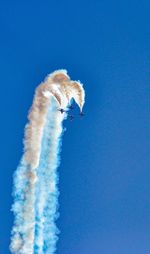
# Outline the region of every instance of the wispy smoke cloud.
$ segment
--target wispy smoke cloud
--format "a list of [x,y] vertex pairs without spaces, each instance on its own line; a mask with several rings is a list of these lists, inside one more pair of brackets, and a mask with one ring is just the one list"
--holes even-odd
[[61,144],[61,138],[63,130],[62,123],[67,114],[65,113],[61,114],[58,110],[59,107],[65,109],[73,97],[80,108],[81,113],[84,102],[84,91],[80,82],[75,81],[71,81],[65,70],[60,70],[54,72],[47,77],[44,82],[39,85],[36,90],[32,106],[29,112],[28,119],[29,121],[25,128],[24,149],[24,153],[17,169],[14,175],[14,191],[13,189],[14,202],[12,209],[14,213],[14,225],[12,230],[12,234],[10,248],[11,252],[15,254],[51,254],[55,253],[58,236],[58,230],[55,223],[57,217],[58,195],[57,183],[58,181],[57,168],[59,164],[59,152]]

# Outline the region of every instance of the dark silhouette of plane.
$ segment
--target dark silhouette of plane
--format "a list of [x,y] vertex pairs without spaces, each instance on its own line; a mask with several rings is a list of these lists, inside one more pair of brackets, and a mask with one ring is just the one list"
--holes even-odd
[[74,118],[74,116],[73,115],[68,115],[68,117],[70,120],[71,122]]
[[67,107],[69,108],[67,109],[73,110],[75,108],[71,105]]
[[82,112],[80,112],[80,116],[83,117],[85,114]]
[[61,108],[57,110],[60,111],[62,114],[67,111]]

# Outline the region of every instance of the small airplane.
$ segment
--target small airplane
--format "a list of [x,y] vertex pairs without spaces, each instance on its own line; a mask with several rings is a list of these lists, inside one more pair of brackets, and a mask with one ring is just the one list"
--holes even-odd
[[67,107],[69,108],[67,109],[73,110],[75,108],[71,105]]
[[57,110],[61,112],[61,114],[62,114],[66,112],[67,111],[62,108],[61,108]]
[[80,112],[81,113],[79,114],[82,118],[85,114],[82,112]]
[[73,115],[68,115],[68,117],[70,120],[71,122],[74,118],[74,116]]

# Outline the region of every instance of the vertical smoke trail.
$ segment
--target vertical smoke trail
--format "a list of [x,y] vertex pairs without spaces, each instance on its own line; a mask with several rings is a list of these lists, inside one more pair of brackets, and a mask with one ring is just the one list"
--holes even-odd
[[[42,150],[41,154],[39,167],[37,171],[39,181],[37,186],[36,215],[36,224],[35,247],[35,254],[46,253],[54,253],[57,237],[57,229],[54,222],[57,215],[57,200],[58,196],[57,183],[58,176],[57,175],[56,169],[59,163],[59,156],[60,140],[62,132],[62,121],[65,115],[61,115],[57,110],[57,105],[55,100],[51,96],[51,106],[48,113],[47,120],[44,132],[42,143]],[[50,150],[50,156],[48,155]]]
[[14,175],[14,192],[13,190],[14,202],[12,209],[15,215],[10,248],[11,252],[15,254],[51,254],[55,253],[57,237],[58,231],[55,222],[57,216],[58,196],[57,182],[58,182],[57,168],[59,164],[59,152],[61,143],[62,127],[62,120],[66,117],[66,113],[60,112],[59,107],[65,110],[73,97],[79,106],[81,113],[84,102],[84,91],[82,86],[79,82],[71,81],[66,71],[61,70],[53,73],[47,77],[44,82],[37,87],[34,98],[33,103],[28,115],[29,122],[26,126],[25,130],[24,149],[24,153],[20,163]]

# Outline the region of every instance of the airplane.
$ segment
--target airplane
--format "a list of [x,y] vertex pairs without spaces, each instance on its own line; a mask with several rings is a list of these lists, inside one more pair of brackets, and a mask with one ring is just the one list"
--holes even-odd
[[66,110],[65,110],[61,108],[57,110],[61,112],[61,114],[62,114],[66,112]]
[[81,113],[79,114],[82,118],[85,114],[82,112],[80,112]]
[[70,120],[71,122],[74,118],[74,116],[73,115],[68,115],[68,117]]
[[73,110],[75,108],[71,105],[67,107],[69,108],[67,109]]

